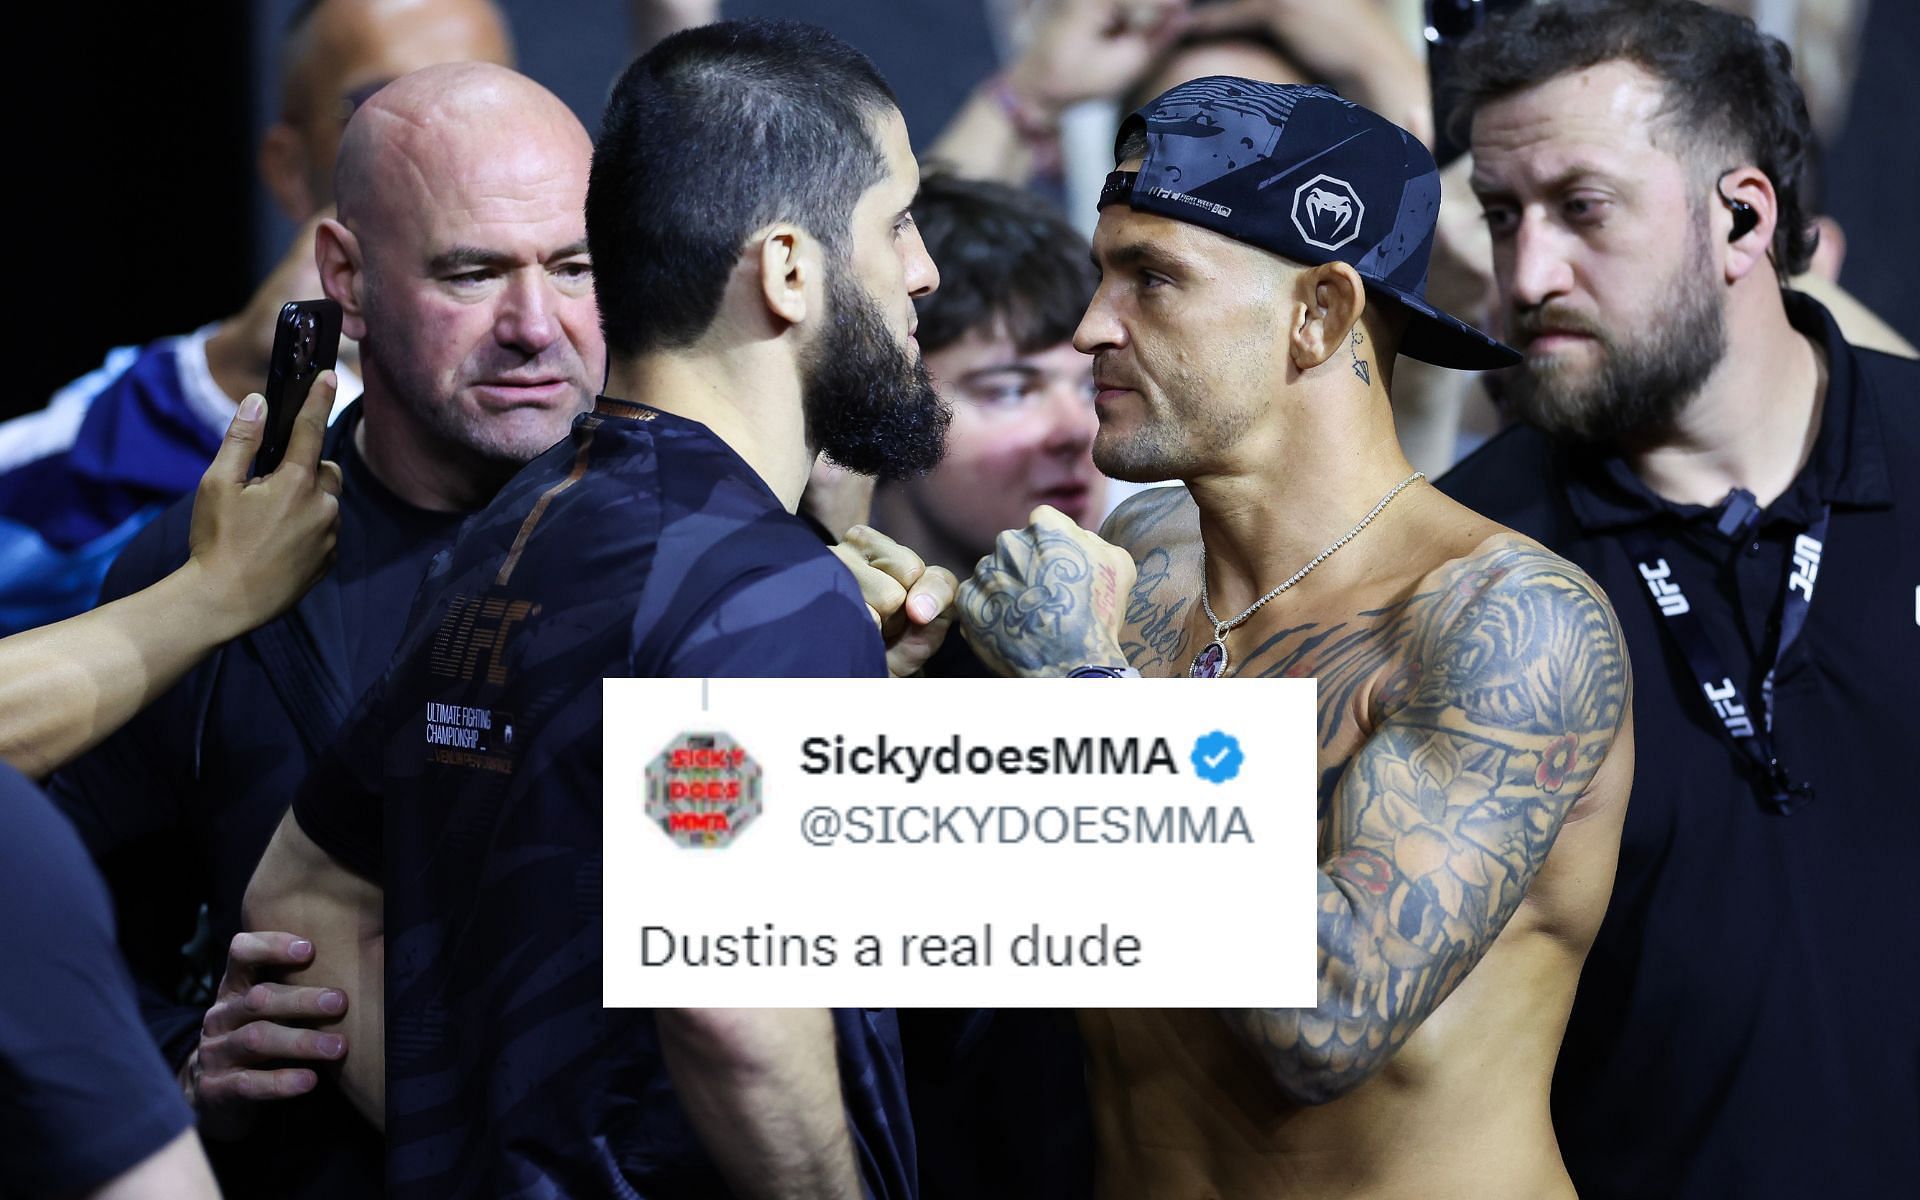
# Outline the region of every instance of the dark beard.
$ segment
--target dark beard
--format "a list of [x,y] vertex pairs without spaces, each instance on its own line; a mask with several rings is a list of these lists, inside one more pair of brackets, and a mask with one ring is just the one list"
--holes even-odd
[[1687,261],[1674,273],[1668,293],[1672,300],[1665,320],[1655,324],[1649,336],[1623,343],[1598,327],[1548,307],[1517,315],[1515,333],[1524,336],[1546,327],[1582,332],[1598,339],[1602,353],[1600,368],[1592,377],[1576,380],[1524,364],[1504,382],[1518,417],[1554,436],[1582,442],[1611,444],[1657,437],[1671,430],[1682,411],[1697,394],[1727,352],[1724,305],[1710,278],[1710,261],[1703,238],[1697,239]]
[[937,395],[923,362],[893,340],[878,305],[838,268],[829,268],[828,295],[833,320],[803,360],[802,399],[808,441],[833,462],[854,473],[897,481],[926,473],[941,460],[951,410]]

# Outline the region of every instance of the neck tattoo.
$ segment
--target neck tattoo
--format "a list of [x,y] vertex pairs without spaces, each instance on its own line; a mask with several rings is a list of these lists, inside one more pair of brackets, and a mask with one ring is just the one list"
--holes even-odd
[[1189,676],[1193,678],[1214,678],[1226,674],[1229,663],[1227,637],[1230,631],[1244,622],[1264,605],[1297,584],[1322,563],[1360,533],[1406,488],[1425,477],[1423,472],[1416,471],[1389,490],[1359,522],[1294,574],[1266,593],[1229,621],[1221,621],[1211,608],[1207,589],[1205,546],[1201,550],[1202,582],[1202,608],[1207,619],[1214,627],[1214,636],[1190,662]]

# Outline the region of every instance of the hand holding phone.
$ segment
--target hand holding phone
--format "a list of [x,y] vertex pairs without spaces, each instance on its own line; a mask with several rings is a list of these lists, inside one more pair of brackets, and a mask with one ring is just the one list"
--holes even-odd
[[189,535],[190,556],[186,567],[199,581],[201,627],[219,629],[223,641],[256,627],[293,605],[329,569],[336,542],[342,476],[338,465],[320,458],[336,385],[333,373],[323,372],[292,424],[284,460],[272,474],[248,479],[248,462],[256,459],[267,412],[263,396],[251,394],[242,402],[220,448],[197,488]]
[[284,458],[294,424],[316,377],[335,366],[342,320],[341,305],[327,298],[286,303],[279,313],[265,391],[266,425],[262,445],[253,462],[255,476],[270,474]]

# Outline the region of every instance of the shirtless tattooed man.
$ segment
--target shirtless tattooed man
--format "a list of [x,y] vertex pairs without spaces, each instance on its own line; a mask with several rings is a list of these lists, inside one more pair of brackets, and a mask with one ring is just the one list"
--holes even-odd
[[1092,1010],[1081,1014],[1100,1151],[1099,1190],[1103,1197],[1571,1197],[1548,1117],[1549,1080],[1578,974],[1608,897],[1632,769],[1629,670],[1612,607],[1589,577],[1538,545],[1445,498],[1412,472],[1396,441],[1388,396],[1397,352],[1465,369],[1508,365],[1508,349],[1428,305],[1422,296],[1440,190],[1431,157],[1411,134],[1323,90],[1213,77],[1175,87],[1125,123],[1093,246],[1101,282],[1075,343],[1096,356],[1099,466],[1122,479],[1185,481],[1132,499],[1096,538],[1044,508],[1027,529],[1006,534],[961,592],[965,635],[1002,674],[1305,675],[1319,678],[1319,1005],[1311,1010]]

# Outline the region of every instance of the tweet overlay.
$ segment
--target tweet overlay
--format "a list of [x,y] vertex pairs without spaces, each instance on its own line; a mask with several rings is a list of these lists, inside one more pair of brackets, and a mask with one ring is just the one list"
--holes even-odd
[[1312,680],[659,680],[605,681],[604,1002],[611,1007],[1301,1007],[1315,1004],[1315,688]]

